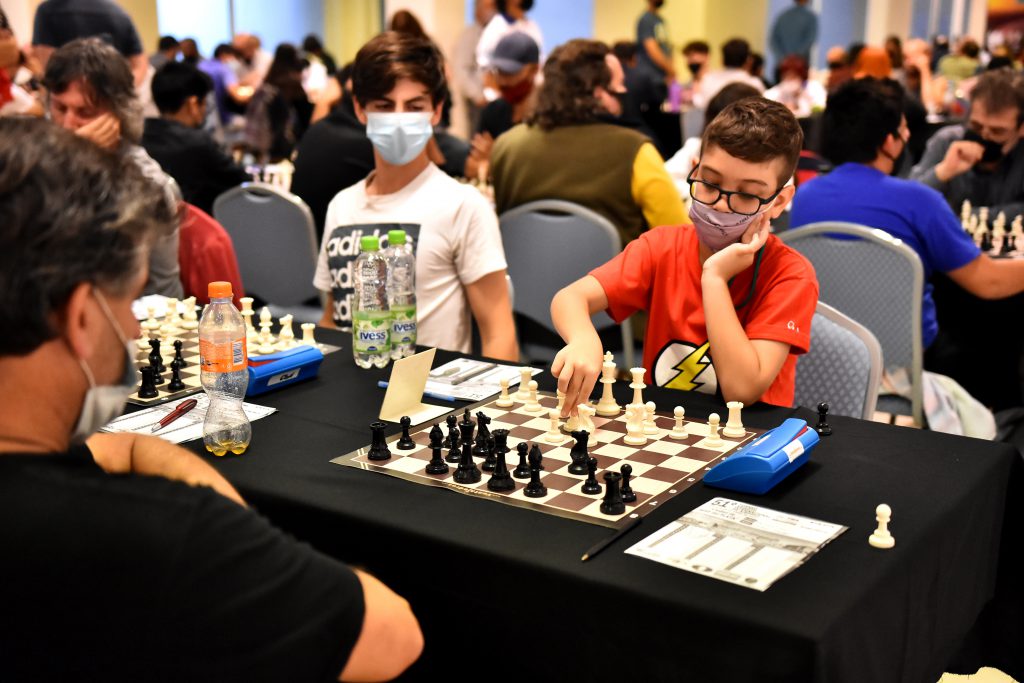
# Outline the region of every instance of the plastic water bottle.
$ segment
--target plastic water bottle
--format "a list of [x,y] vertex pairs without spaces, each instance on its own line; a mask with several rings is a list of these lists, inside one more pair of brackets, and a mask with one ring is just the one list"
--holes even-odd
[[387,253],[388,269],[388,300],[391,317],[391,358],[395,360],[415,354],[417,331],[417,313],[415,283],[415,258],[407,241],[407,236],[404,230],[393,230],[388,233],[389,248]]
[[232,302],[233,294],[230,282],[211,282],[208,287],[210,302],[205,308],[199,324],[200,366],[201,383],[210,401],[203,427],[204,447],[216,456],[224,456],[228,451],[241,455],[247,448],[251,439],[251,425],[243,410],[243,401],[248,384],[246,328],[242,318]]
[[377,367],[384,368],[390,361],[390,341],[391,321],[388,304],[387,289],[387,261],[380,252],[378,236],[366,235],[361,238],[361,251],[355,263],[354,281],[355,289],[353,312],[353,354],[356,365],[363,368]]

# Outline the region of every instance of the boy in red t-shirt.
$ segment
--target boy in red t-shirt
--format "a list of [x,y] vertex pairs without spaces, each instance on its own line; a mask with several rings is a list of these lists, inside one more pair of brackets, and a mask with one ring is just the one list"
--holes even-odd
[[725,400],[793,405],[796,356],[809,349],[810,327],[818,296],[818,284],[810,262],[769,233],[769,220],[779,216],[795,192],[787,183],[796,168],[803,137],[799,124],[787,107],[762,98],[746,98],[725,108],[704,131],[701,158],[690,174],[693,225],[657,227],[630,243],[621,254],[559,292],[552,301],[552,319],[567,345],[557,354],[551,369],[566,396],[566,413],[589,397],[601,370],[603,349],[589,316],[604,309],[617,323],[639,310],[649,311],[644,352],[647,384],[718,394]]

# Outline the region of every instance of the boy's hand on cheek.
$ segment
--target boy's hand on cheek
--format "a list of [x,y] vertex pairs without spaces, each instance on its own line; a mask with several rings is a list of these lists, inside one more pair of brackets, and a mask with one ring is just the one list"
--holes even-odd
[[739,273],[751,266],[756,255],[767,239],[769,222],[767,212],[764,212],[756,219],[751,230],[746,233],[739,242],[730,245],[710,256],[704,263],[702,278],[716,278],[726,282]]

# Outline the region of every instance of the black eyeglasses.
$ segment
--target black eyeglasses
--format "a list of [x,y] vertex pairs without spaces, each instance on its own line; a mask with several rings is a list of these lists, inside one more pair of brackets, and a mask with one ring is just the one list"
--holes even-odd
[[779,194],[784,187],[780,187],[769,198],[762,198],[756,195],[743,192],[726,190],[717,185],[694,178],[695,173],[699,167],[699,163],[690,172],[687,178],[690,190],[690,196],[697,202],[707,205],[713,205],[724,195],[728,206],[733,213],[745,215],[752,215],[758,213],[763,206],[773,201]]

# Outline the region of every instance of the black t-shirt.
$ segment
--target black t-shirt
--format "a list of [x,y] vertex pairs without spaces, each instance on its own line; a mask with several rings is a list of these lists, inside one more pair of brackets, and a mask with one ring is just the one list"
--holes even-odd
[[81,446],[61,455],[0,455],[0,681],[330,681],[338,678],[361,631],[364,608],[361,586],[352,570],[283,534],[258,515],[208,489],[152,477],[106,474],[95,465],[87,449]]
[[480,120],[477,132],[488,132],[495,141],[502,134],[512,128],[515,124],[513,119],[514,107],[502,97],[488,103],[481,112]]
[[113,46],[125,57],[141,54],[143,50],[138,34],[128,14],[110,0],[46,0],[37,8],[34,23],[33,45],[41,45],[58,48],[77,38],[99,37]]

